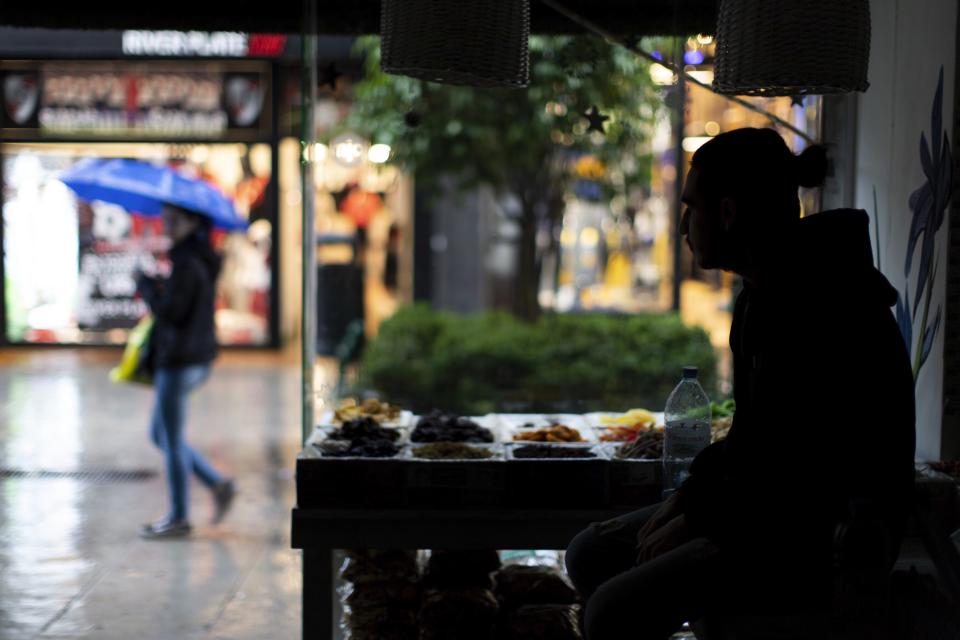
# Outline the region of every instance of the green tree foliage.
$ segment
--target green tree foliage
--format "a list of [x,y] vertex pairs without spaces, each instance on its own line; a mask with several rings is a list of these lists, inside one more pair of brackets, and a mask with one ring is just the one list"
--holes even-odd
[[424,413],[434,408],[478,415],[491,411],[571,411],[620,410],[640,406],[660,410],[686,364],[699,366],[704,387],[710,394],[715,385],[716,355],[703,329],[686,327],[675,314],[630,316],[584,315],[543,315],[534,323],[523,322],[508,314],[494,312],[462,317],[419,305],[404,308],[381,325],[379,335],[367,348],[362,361],[360,386],[378,391],[385,398]]
[[[396,160],[415,175],[420,184],[435,185],[440,178],[452,178],[459,189],[488,185],[500,193],[514,194],[520,204],[521,245],[514,312],[528,320],[537,317],[538,256],[535,243],[538,226],[556,222],[562,214],[564,198],[574,178],[570,161],[587,153],[599,159],[607,169],[598,179],[606,195],[627,194],[633,186],[648,185],[651,159],[648,143],[662,100],[650,79],[649,64],[628,51],[594,37],[555,36],[530,38],[531,80],[527,89],[483,89],[436,84],[406,77],[385,75],[380,69],[379,38],[363,38],[358,43],[358,50],[365,58],[365,78],[355,86],[354,104],[345,124],[376,142],[390,144]],[[605,133],[591,132],[584,114],[594,104],[609,119],[604,123]]]

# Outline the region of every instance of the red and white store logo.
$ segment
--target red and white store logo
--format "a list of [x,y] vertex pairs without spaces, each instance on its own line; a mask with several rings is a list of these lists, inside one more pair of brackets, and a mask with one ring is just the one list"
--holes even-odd
[[124,55],[135,56],[204,57],[277,57],[282,54],[286,44],[286,36],[282,34],[227,32],[126,30],[122,34],[122,50]]
[[35,113],[39,102],[39,81],[36,73],[7,73],[3,80],[3,101],[5,110],[9,118],[18,126],[22,126],[29,122]]
[[286,45],[287,36],[283,34],[255,33],[249,35],[247,55],[251,57],[278,57],[282,55]]

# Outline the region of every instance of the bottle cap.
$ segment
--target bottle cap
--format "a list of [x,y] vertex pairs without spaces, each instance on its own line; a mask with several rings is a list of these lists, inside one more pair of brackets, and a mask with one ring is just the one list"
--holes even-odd
[[697,379],[698,375],[698,368],[694,366],[684,366],[682,375],[683,379]]

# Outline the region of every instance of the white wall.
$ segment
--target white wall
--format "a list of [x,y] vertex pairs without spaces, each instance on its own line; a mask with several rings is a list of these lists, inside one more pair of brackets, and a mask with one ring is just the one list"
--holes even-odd
[[[910,194],[926,182],[920,160],[920,136],[924,131],[929,145],[931,141],[931,111],[941,65],[944,73],[942,129],[933,135],[942,139],[944,128],[953,143],[954,87],[956,56],[957,0],[873,0],[871,4],[872,22],[872,39],[869,75],[870,89],[858,99],[855,207],[867,210],[871,217],[871,237],[875,232],[872,225],[879,221],[881,269],[901,294],[909,283],[904,271],[907,243],[912,216],[908,201]],[[940,459],[943,383],[943,328],[942,323],[932,351],[917,380],[917,460]],[[932,298],[929,323],[945,296],[947,224],[943,224],[937,236],[938,267]],[[913,306],[921,247],[915,249],[909,282],[911,311]],[[913,328],[913,353],[917,348],[917,338],[921,331],[922,300],[921,309]]]

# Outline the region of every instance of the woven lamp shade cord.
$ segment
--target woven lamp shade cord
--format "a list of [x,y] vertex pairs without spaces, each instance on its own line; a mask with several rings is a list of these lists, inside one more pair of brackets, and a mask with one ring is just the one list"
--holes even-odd
[[716,36],[717,44],[714,89],[721,94],[774,96],[841,93],[866,90],[870,47],[870,13],[868,0],[723,0],[720,9]]
[[529,0],[383,0],[381,14],[381,67],[384,72],[438,82],[483,87],[525,87],[529,82],[528,40],[530,27]]

